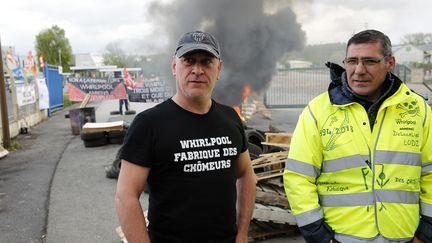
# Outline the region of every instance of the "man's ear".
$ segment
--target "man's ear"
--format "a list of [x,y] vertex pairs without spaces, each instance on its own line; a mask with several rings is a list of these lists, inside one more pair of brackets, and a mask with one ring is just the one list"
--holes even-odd
[[396,65],[396,61],[394,56],[392,54],[391,58],[390,56],[387,62],[388,67],[388,71],[392,71],[395,67]]
[[171,66],[171,70],[173,75],[177,74],[176,73],[176,56],[174,55],[172,59]]
[[223,63],[223,62],[220,58],[218,69],[218,75],[217,79],[219,79],[220,73],[222,69]]

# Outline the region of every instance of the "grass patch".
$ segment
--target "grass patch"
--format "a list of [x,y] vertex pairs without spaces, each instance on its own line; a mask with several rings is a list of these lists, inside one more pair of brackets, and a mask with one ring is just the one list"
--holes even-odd
[[64,108],[68,107],[72,105],[72,103],[69,99],[69,93],[67,92],[66,91],[63,95],[63,106]]
[[18,140],[13,139],[12,138],[10,148],[7,149],[10,151],[16,151],[22,148],[21,144],[17,141]]

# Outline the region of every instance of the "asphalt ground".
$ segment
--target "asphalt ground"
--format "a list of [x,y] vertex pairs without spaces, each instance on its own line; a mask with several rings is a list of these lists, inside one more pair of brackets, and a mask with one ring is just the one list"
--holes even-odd
[[[28,134],[19,135],[16,140],[22,148],[11,152],[0,161],[0,242],[110,242],[121,242],[115,230],[119,224],[115,210],[114,199],[116,180],[105,178],[105,167],[110,166],[115,157],[120,145],[112,144],[99,147],[85,148],[80,136],[73,136],[70,121],[64,116],[69,113],[67,109],[55,113],[47,120],[32,128]],[[262,115],[256,114],[247,122],[248,126],[267,131],[270,125],[283,132],[292,132],[301,109],[279,109],[269,110],[272,119],[268,119]],[[123,120],[130,123],[135,115],[122,116],[118,115],[110,115],[110,111],[118,110],[118,100],[91,103],[87,106],[95,107],[96,122]],[[256,242],[278,243],[287,242],[305,242],[297,232],[292,235],[285,235],[280,237],[264,239]],[[145,103],[130,103],[130,107],[138,113],[154,105]],[[141,199],[143,208],[147,207],[148,195],[143,193]]]

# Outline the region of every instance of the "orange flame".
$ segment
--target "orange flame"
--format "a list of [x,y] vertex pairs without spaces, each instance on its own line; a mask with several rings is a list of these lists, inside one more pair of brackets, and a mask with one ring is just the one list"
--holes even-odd
[[[247,84],[243,87],[242,96],[242,103],[243,103],[247,102],[247,98],[248,98],[251,92],[251,86]],[[238,105],[234,105],[233,107],[234,109],[237,113],[240,118],[243,122],[246,122],[246,118],[242,115],[241,106],[242,104]]]
[[249,97],[251,90],[251,86],[247,84],[243,87],[242,101],[244,101]]
[[233,108],[236,112],[241,120],[244,122],[246,121],[245,116],[244,118],[241,114],[241,110],[240,106],[236,105],[234,105]]
[[[251,92],[251,86],[247,84],[243,87],[242,98],[242,103],[248,102],[247,101],[247,97],[248,98]],[[240,118],[243,122],[246,122],[246,118],[242,115],[241,108],[241,104],[239,105],[233,105],[234,110],[235,110]]]

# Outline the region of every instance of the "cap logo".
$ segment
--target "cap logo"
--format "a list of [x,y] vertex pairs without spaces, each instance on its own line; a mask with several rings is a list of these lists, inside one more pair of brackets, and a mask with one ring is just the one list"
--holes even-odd
[[203,33],[193,33],[192,37],[195,41],[200,42],[202,42],[204,40],[205,36],[205,34]]

